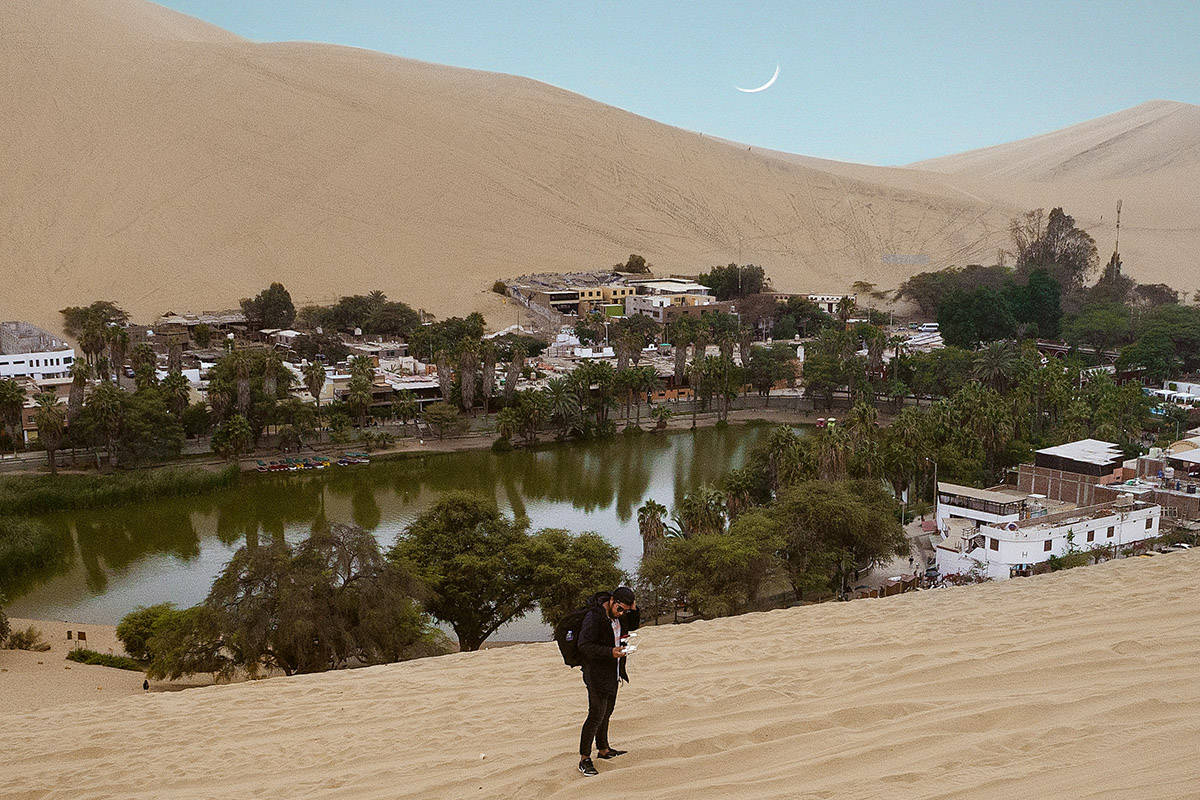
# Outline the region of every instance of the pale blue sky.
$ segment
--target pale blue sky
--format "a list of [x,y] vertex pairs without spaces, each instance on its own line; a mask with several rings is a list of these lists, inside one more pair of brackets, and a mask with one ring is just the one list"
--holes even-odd
[[[877,164],[899,164],[1033,135],[1155,99],[1200,103],[1200,2],[922,2],[655,2],[648,0],[578,0],[556,3],[467,0],[460,2],[376,0],[163,0],[163,4],[258,41],[311,40],[369,48],[410,58],[528,76],[669,124],[762,146],[815,156]],[[758,86],[770,78],[778,62],[782,71],[774,87],[757,94],[743,94],[733,88]]]

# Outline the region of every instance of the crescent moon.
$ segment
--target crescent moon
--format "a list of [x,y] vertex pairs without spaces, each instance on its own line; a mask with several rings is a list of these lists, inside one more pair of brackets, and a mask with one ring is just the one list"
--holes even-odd
[[766,83],[759,87],[750,89],[747,89],[734,86],[738,91],[746,93],[754,93],[761,92],[769,88],[775,82],[779,75],[780,71],[780,67],[778,63],[773,75]]

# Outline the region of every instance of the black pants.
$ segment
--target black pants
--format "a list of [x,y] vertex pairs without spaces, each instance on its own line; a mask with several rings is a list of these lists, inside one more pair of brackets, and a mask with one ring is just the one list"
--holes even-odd
[[608,726],[610,717],[615,707],[616,695],[616,689],[610,694],[598,691],[589,685],[587,689],[588,693],[588,715],[581,730],[580,749],[581,757],[590,757],[593,740],[600,751],[609,749],[608,736]]

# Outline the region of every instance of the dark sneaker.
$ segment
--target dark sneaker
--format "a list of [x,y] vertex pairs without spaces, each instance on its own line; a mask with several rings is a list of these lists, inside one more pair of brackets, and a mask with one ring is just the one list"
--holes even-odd
[[605,760],[614,758],[628,753],[627,751],[611,748],[605,753],[598,753],[598,757]]
[[592,758],[584,758],[579,761],[578,768],[579,772],[586,776],[594,776],[599,774],[593,763]]

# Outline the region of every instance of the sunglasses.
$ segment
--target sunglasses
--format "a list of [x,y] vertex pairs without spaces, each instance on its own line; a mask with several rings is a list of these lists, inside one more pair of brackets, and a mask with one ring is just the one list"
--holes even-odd
[[627,607],[622,604],[618,603],[614,603],[613,608],[615,613],[619,615],[629,612],[632,608]]

